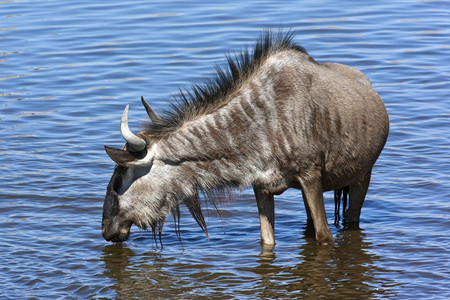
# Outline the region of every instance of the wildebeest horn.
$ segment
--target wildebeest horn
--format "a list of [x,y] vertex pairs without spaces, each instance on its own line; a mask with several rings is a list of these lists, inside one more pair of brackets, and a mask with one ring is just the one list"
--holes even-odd
[[128,118],[129,104],[128,104],[125,109],[122,116],[121,123],[121,128],[120,130],[123,137],[132,148],[137,151],[141,151],[145,149],[146,145],[146,141],[141,138],[140,138],[131,132],[128,125]]
[[161,119],[159,115],[154,111],[143,97],[142,95],[141,98],[142,104],[143,104],[148,115],[152,122],[155,122],[160,120]]

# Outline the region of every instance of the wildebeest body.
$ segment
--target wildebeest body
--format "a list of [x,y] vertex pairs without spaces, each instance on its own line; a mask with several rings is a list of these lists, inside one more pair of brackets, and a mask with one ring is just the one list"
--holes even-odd
[[345,65],[315,62],[303,49],[291,43],[292,35],[273,37],[269,32],[257,45],[251,59],[247,53],[235,62],[230,59],[229,73],[219,71],[216,80],[194,88],[190,95],[181,97],[181,105],[174,108],[174,112],[162,117],[149,114],[154,122],[136,136],[139,146],[129,139],[124,150],[106,148],[109,155],[118,165],[108,188],[104,206],[103,235],[107,240],[120,241],[128,237],[130,227],[133,223],[141,227],[161,228],[166,216],[177,211],[180,202],[184,202],[202,228],[207,231],[198,200],[199,191],[209,192],[226,187],[253,185],[260,215],[262,244],[274,244],[274,212],[273,197],[292,187],[301,189],[308,216],[313,220],[317,241],[330,244],[333,240],[327,224],[323,201],[323,192],[349,186],[349,205],[346,221],[357,223],[369,182],[371,170],[387,139],[389,123],[387,113],[383,103],[367,78],[359,71]]

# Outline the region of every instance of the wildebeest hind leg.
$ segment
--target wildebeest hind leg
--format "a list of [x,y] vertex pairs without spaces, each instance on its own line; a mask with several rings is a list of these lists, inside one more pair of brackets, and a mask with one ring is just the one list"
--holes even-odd
[[347,227],[357,229],[359,228],[358,224],[359,224],[361,209],[369,186],[371,175],[371,170],[357,181],[349,185],[349,206],[345,216],[346,218]]
[[261,244],[266,245],[275,245],[274,230],[274,224],[275,220],[274,211],[274,195],[262,192],[262,190],[255,186],[253,187],[257,203],[260,221],[261,239]]
[[315,235],[317,242],[325,245],[333,243],[333,238],[329,228],[325,211],[323,195],[322,184],[320,178],[316,178],[312,180],[303,180],[299,178],[300,183],[302,188],[302,192],[303,196],[307,209],[309,208],[310,215],[312,219],[314,225]]

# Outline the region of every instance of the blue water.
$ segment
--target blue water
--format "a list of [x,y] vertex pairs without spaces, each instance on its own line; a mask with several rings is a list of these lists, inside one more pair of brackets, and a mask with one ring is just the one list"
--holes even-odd
[[[450,52],[449,1],[297,1],[229,1],[221,3],[197,1],[12,1],[0,1],[0,224],[2,231],[0,238],[0,298],[103,298],[256,299],[302,298],[397,299],[450,298],[450,204],[450,108]],[[326,194],[327,213],[335,244],[332,248],[318,246],[305,231],[306,217],[299,191],[291,190],[276,198],[276,246],[272,253],[260,255],[258,216],[251,190],[245,188],[235,200],[222,206],[220,218],[213,210],[207,210],[208,240],[186,211],[182,211],[182,245],[178,240],[169,219],[163,234],[164,249],[154,243],[150,234],[133,226],[130,241],[116,245],[105,242],[101,236],[101,218],[104,193],[114,165],[103,151],[103,145],[122,146],[119,129],[120,117],[125,105],[131,102],[130,125],[136,132],[146,116],[138,100],[142,94],[158,112],[168,108],[172,95],[211,74],[215,64],[225,65],[224,53],[237,53],[255,40],[263,27],[293,29],[296,33],[295,41],[305,47],[316,60],[344,63],[362,70],[371,80],[386,104],[392,122],[389,139],[374,169],[371,185],[361,216],[361,231],[347,231],[334,227],[332,194]]]

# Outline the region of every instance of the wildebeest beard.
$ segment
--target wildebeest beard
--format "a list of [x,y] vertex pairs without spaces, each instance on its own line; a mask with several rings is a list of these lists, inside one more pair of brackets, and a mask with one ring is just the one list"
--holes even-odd
[[[205,234],[209,240],[209,236],[207,226],[201,205],[202,200],[208,203],[213,207],[217,214],[221,217],[219,206],[225,203],[230,202],[234,199],[235,196],[233,192],[233,187],[228,187],[216,188],[207,191],[199,188],[197,188],[197,192],[195,195],[178,200],[178,203],[183,203],[188,209],[194,219]],[[165,219],[158,219],[160,220],[155,220],[150,223],[153,239],[156,245],[158,245],[158,240],[162,250],[163,247],[162,236],[163,227],[165,223]],[[180,243],[182,244],[181,229],[180,221],[181,215],[179,204],[172,209],[172,213],[174,224],[174,229]],[[144,225],[143,230],[147,229]]]

